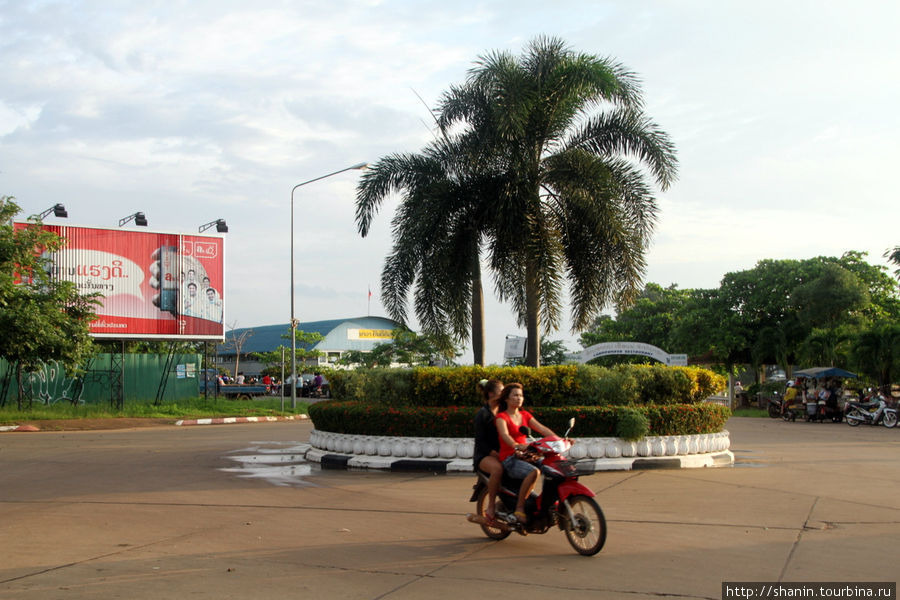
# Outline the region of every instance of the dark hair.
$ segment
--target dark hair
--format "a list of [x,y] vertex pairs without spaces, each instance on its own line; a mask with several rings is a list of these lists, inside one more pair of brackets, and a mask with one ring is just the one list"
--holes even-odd
[[504,386],[502,382],[497,379],[492,379],[488,380],[481,380],[478,385],[486,402],[489,398],[490,394],[495,392],[502,391]]
[[501,393],[499,400],[499,408],[498,410],[502,412],[507,410],[508,406],[507,400],[513,389],[518,389],[524,391],[524,386],[520,383],[514,382],[505,385]]
[[500,401],[506,401],[513,389],[524,390],[522,383],[513,382],[505,385],[501,393]]

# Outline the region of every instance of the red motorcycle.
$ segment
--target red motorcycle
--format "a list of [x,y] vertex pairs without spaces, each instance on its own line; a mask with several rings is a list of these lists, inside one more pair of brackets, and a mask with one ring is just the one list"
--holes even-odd
[[490,539],[503,540],[514,531],[522,535],[547,533],[554,526],[565,533],[570,544],[580,554],[590,556],[599,552],[605,543],[607,531],[605,518],[593,492],[578,481],[575,464],[562,456],[574,445],[567,437],[574,423],[572,418],[565,438],[550,436],[531,442],[528,449],[518,456],[540,467],[544,477],[541,494],[532,493],[526,501],[525,510],[527,521],[521,524],[514,515],[519,490],[522,480],[510,478],[504,473],[501,489],[497,496],[495,518],[489,519],[485,516],[488,477],[479,471],[470,501],[476,502],[476,513],[467,515],[470,521],[480,524],[483,531]]

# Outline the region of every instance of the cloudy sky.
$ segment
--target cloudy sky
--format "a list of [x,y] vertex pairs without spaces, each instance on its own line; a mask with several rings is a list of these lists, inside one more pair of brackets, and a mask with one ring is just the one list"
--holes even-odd
[[[430,107],[450,84],[462,81],[477,56],[491,50],[520,51],[527,41],[540,34],[562,37],[576,50],[616,58],[642,77],[647,112],[674,138],[680,160],[680,179],[660,198],[661,216],[649,257],[648,281],[685,287],[715,287],[725,273],[750,268],[762,258],[804,258],[861,249],[878,265],[885,250],[900,243],[895,193],[900,139],[900,4],[890,1],[596,1],[407,1],[399,0],[90,2],[0,0],[0,194],[15,196],[27,215],[61,202],[68,208],[70,224],[115,227],[120,217],[143,210],[154,230],[189,232],[215,218],[227,219],[226,322],[248,327],[289,321],[290,190],[299,183],[363,161],[373,162],[390,153],[417,151],[431,139]],[[296,193],[297,316],[304,321],[366,315],[368,286],[373,287],[372,315],[383,315],[378,289],[395,203],[385,204],[368,238],[359,238],[353,221],[357,170],[302,187]],[[488,299],[488,362],[501,362],[504,336],[521,333],[508,307]],[[576,340],[565,328],[551,339]]]

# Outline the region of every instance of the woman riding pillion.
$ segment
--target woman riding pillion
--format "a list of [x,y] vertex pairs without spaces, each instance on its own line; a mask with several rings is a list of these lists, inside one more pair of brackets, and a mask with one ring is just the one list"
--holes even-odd
[[498,413],[495,422],[500,441],[500,459],[506,472],[513,478],[523,480],[518,496],[514,515],[519,522],[526,522],[527,517],[524,511],[525,502],[537,483],[539,472],[537,467],[517,457],[516,450],[526,450],[528,446],[526,434],[520,431],[520,427],[527,427],[545,436],[556,436],[554,432],[539,422],[528,412],[521,409],[524,402],[523,386],[518,383],[510,383],[504,387],[499,399],[500,404],[506,403],[506,410]]
[[500,443],[498,433],[494,422],[497,414],[501,409],[499,400],[503,387],[503,383],[495,379],[479,381],[479,387],[484,397],[485,403],[477,413],[474,420],[475,442],[473,461],[475,469],[481,471],[489,477],[488,486],[488,500],[484,515],[490,520],[494,518],[496,497],[501,484],[503,469],[499,456]]

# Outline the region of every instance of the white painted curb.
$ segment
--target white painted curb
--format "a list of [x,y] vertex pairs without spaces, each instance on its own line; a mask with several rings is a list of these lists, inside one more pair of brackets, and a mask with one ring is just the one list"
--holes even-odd
[[[310,435],[311,448],[306,455],[307,460],[331,465],[331,468],[358,468],[365,469],[412,470],[417,460],[429,470],[472,472],[473,440],[469,438],[431,438],[351,435],[313,430]],[[730,450],[730,435],[727,430],[719,433],[673,436],[651,436],[635,442],[614,438],[574,438],[576,443],[569,453],[569,458],[576,461],[581,472],[654,468],[694,468],[733,465],[734,457]]]
[[180,420],[175,422],[175,426],[213,425],[226,424],[249,423],[270,422],[300,420],[308,420],[308,415],[302,414],[303,415],[276,416],[246,417],[233,417],[211,418]]

